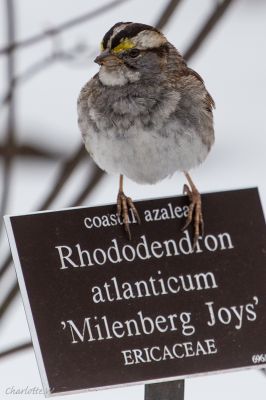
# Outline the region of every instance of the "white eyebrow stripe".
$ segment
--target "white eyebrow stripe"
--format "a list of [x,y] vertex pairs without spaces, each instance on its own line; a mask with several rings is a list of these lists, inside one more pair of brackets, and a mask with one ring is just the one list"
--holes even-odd
[[166,43],[168,41],[167,40],[164,35],[158,32],[149,30],[144,30],[140,32],[135,36],[135,37],[131,39],[138,48],[142,49],[153,48],[157,48]]

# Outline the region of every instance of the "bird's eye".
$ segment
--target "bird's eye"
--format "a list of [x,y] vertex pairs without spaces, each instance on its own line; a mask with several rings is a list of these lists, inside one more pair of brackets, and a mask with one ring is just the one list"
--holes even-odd
[[133,58],[135,58],[139,56],[140,52],[140,50],[136,49],[131,49],[129,52],[129,56]]

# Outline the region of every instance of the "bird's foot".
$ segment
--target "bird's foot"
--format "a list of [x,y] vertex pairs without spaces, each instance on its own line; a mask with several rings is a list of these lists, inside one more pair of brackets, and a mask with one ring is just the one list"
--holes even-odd
[[182,228],[182,231],[186,230],[192,221],[194,221],[194,231],[193,246],[193,250],[194,250],[197,243],[200,235],[203,236],[204,232],[204,223],[203,219],[202,210],[201,196],[200,194],[194,185],[190,188],[186,183],[183,188],[183,194],[188,195],[190,201],[187,219],[185,224]]
[[122,217],[125,230],[128,236],[129,240],[131,240],[131,234],[129,224],[129,209],[131,209],[136,219],[139,224],[141,223],[141,220],[137,210],[131,198],[126,196],[123,191],[119,191],[118,193],[117,200],[117,214]]

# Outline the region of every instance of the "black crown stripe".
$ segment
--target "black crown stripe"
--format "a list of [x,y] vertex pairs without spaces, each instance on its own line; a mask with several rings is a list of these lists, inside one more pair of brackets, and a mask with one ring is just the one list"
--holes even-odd
[[112,49],[119,45],[123,39],[135,37],[136,35],[142,31],[147,30],[158,32],[159,32],[157,29],[151,26],[143,24],[137,23],[131,23],[131,24],[125,27],[125,29],[124,29],[117,33],[117,34],[112,40],[111,47]]
[[108,42],[113,33],[115,28],[121,26],[119,25],[127,24],[131,24],[131,22],[119,22],[117,23],[111,27],[108,31],[104,36],[102,43],[104,49],[106,49],[107,45]]

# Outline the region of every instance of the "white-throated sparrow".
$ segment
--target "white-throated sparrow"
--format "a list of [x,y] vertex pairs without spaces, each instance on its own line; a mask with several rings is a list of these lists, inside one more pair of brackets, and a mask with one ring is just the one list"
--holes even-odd
[[100,65],[100,70],[81,90],[78,101],[79,126],[82,133],[86,148],[99,167],[108,172],[121,174],[117,202],[118,215],[122,215],[125,228],[130,238],[128,209],[131,208],[136,218],[140,221],[137,211],[131,199],[123,193],[123,174],[138,183],[153,184],[171,175],[176,171],[183,171],[187,178],[189,185],[184,185],[184,193],[189,196],[190,204],[187,220],[184,229],[194,220],[194,246],[203,230],[203,221],[200,195],[188,173],[189,170],[204,161],[214,141],[213,117],[212,112],[214,101],[206,89],[200,75],[186,65],[185,61],[173,45],[168,42],[164,35],[152,26],[128,22],[118,22],[105,35],[102,42],[102,51],[94,61]]

